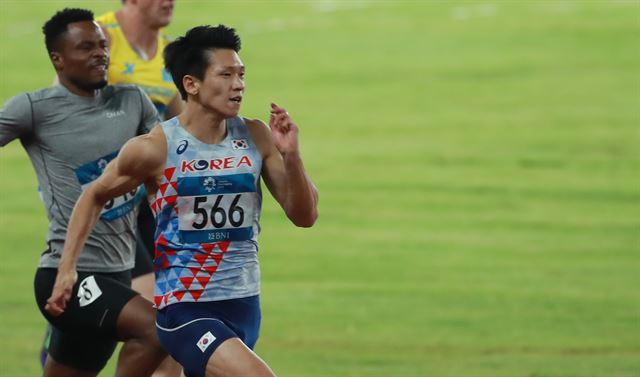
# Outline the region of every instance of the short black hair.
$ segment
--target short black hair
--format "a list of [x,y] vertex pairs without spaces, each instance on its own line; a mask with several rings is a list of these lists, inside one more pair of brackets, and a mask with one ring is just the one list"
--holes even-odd
[[191,75],[201,80],[204,79],[204,75],[209,64],[210,50],[221,49],[229,49],[239,52],[241,48],[241,41],[235,30],[224,25],[220,25],[213,27],[209,25],[193,27],[182,37],[180,37],[166,46],[164,50],[164,55],[165,67],[172,77],[174,82],[180,93],[183,100],[187,100],[187,94],[181,81],[185,75]]
[[60,36],[67,32],[69,23],[84,21],[94,21],[94,15],[92,11],[78,8],[66,8],[61,11],[59,11],[50,18],[44,25],[42,29],[45,36],[45,43],[48,52],[54,51]]

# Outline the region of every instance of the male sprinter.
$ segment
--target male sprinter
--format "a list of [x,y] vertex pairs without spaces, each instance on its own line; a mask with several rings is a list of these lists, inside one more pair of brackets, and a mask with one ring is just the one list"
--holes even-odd
[[52,311],[65,306],[75,274],[75,262],[105,203],[144,182],[156,217],[156,284],[157,328],[163,345],[182,366],[187,376],[273,376],[271,369],[252,350],[258,338],[261,314],[259,305],[260,275],[257,254],[262,180],[296,226],[309,227],[316,222],[318,193],[305,171],[298,144],[298,128],[283,108],[272,103],[269,127],[260,121],[239,117],[244,88],[244,66],[239,56],[240,40],[234,30],[221,25],[216,27],[204,26],[194,28],[165,48],[165,62],[186,104],[186,109],[180,116],[166,121],[146,135],[131,140],[95,183],[81,195],[72,215],[56,286],[48,303]]
[[[183,103],[171,78],[165,69],[162,55],[165,47],[171,40],[161,31],[170,24],[173,14],[174,0],[123,0],[121,8],[116,11],[111,11],[96,17],[95,21],[103,28],[110,52],[110,60],[107,78],[108,84],[135,84],[144,90],[156,107],[162,120],[171,118],[181,112]],[[153,300],[154,281],[152,265],[154,247],[153,236],[155,225],[153,216],[146,201],[142,201],[138,209],[136,258],[132,273],[132,288],[151,301]],[[168,358],[161,368],[165,373],[157,373],[153,376],[179,376],[179,366]],[[40,358],[43,367],[46,360],[48,343],[50,339],[50,327],[49,325],[41,351]]]
[[105,36],[90,11],[79,9],[66,9],[57,13],[44,25],[45,43],[58,78],[60,85],[13,97],[0,112],[0,146],[18,138],[28,153],[37,175],[49,221],[47,240],[48,248],[41,257],[35,278],[36,300],[41,311],[53,326],[49,354],[44,370],[44,376],[96,376],[113,353],[118,339],[125,342],[118,361],[117,372],[118,376],[149,376],[167,355],[160,345],[154,326],[155,311],[150,303],[130,289],[130,270],[133,266],[135,206],[141,199],[138,187],[110,200],[101,211],[95,229],[89,236],[82,255],[77,264],[77,275],[71,277],[65,310],[51,313],[45,310],[46,301],[53,289],[62,254],[69,219],[74,205],[81,192],[91,185],[129,138],[148,132],[157,123],[157,112],[145,94],[135,86],[106,86],[109,53]]

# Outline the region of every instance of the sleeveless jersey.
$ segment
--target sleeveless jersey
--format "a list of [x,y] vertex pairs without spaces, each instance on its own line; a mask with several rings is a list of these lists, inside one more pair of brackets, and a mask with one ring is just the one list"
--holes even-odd
[[[107,163],[115,157],[120,149],[129,139],[149,131],[157,122],[157,112],[148,98],[138,87],[130,85],[107,86],[95,97],[78,96],[70,92],[62,85],[14,96],[0,111],[0,147],[15,139],[19,139],[29,156],[36,173],[49,222],[47,239],[49,250],[41,256],[39,267],[56,268],[61,257],[69,219],[79,195],[101,174]],[[137,203],[145,197],[142,187],[107,202],[96,225],[86,242],[77,264],[78,271],[117,272],[131,269],[134,264],[135,240],[134,236],[135,210]]]
[[118,22],[114,11],[98,16],[95,20],[101,24],[110,35],[110,62],[108,72],[108,83],[113,84],[122,83],[138,85],[145,91],[152,101],[163,119],[168,105],[175,96],[177,91],[171,76],[164,68],[163,53],[165,46],[171,41],[161,33],[158,38],[157,45],[157,52],[151,60],[143,60],[132,48],[125,36]]
[[262,201],[259,179],[262,166],[262,158],[244,121],[240,117],[226,119],[226,138],[218,144],[205,144],[194,137],[181,126],[180,120],[176,117],[161,124],[167,143],[167,158],[164,173],[158,190],[150,202],[157,224],[154,264],[156,281],[155,294],[155,303],[158,309],[174,303],[216,301],[253,296],[259,294],[260,273],[257,255],[258,250],[257,237],[260,231],[259,222]]

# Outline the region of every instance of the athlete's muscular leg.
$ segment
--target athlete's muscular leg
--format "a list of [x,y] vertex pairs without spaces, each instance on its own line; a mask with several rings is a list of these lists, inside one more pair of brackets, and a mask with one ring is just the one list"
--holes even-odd
[[[132,280],[132,288],[143,296],[143,297],[151,302],[153,301],[154,277],[153,273],[149,273],[137,277]],[[153,377],[180,377],[182,368],[174,359],[168,356],[156,370],[153,374]]]
[[167,356],[165,359],[156,370],[151,377],[179,377],[183,376],[182,371],[182,366],[174,360],[171,356]]
[[119,315],[117,323],[118,338],[125,342],[119,355],[116,373],[116,377],[137,377],[150,376],[162,361],[167,357],[167,353],[161,347],[157,334],[155,326],[155,310],[150,302],[141,296],[137,295],[126,304]]
[[[132,272],[133,279],[130,287],[149,301],[153,303],[154,296],[155,280],[152,262],[154,246],[155,219],[146,201],[143,201],[140,205],[137,219],[136,246],[136,255],[135,266]],[[167,357],[153,374],[153,377],[180,377],[182,368],[173,358]]]
[[215,351],[208,360],[206,368],[206,377],[242,377],[246,376],[259,377],[275,377],[275,375],[264,361],[259,357],[238,338],[231,338],[223,342]]
[[93,377],[97,376],[98,372],[91,372],[79,370],[59,363],[52,358],[49,354],[44,365],[43,377]]

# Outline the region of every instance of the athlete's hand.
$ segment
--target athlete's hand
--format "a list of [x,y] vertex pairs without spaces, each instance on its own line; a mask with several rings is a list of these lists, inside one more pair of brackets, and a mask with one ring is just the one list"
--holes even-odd
[[269,121],[269,125],[271,129],[275,144],[280,153],[284,154],[292,152],[298,152],[298,126],[293,122],[288,113],[284,108],[280,107],[276,103],[271,103],[271,112]]
[[77,273],[74,269],[68,272],[64,272],[58,271],[52,293],[45,306],[45,310],[49,312],[53,316],[58,316],[62,314],[66,308],[67,303],[71,297],[73,287],[77,280]]

